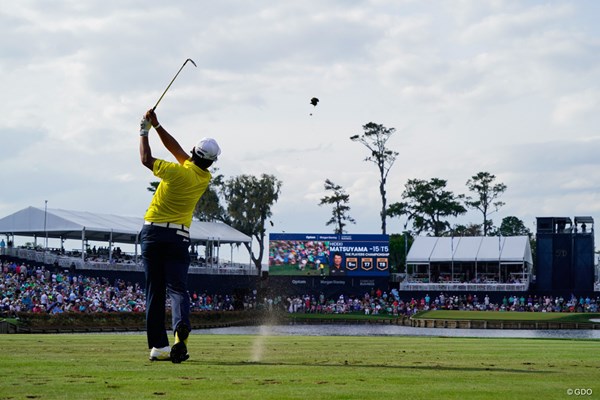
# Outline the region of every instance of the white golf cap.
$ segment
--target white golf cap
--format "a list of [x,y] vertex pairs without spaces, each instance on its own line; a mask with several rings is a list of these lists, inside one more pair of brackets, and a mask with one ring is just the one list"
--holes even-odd
[[215,161],[221,152],[220,148],[216,141],[212,138],[202,138],[196,145],[193,150],[196,155],[202,158],[210,160]]

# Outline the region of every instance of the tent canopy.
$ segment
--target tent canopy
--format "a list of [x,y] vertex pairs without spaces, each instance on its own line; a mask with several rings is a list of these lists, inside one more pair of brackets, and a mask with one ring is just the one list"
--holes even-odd
[[452,261],[471,262],[483,262],[487,261],[505,263],[524,263],[533,264],[530,244],[528,236],[500,237],[433,237],[419,236],[414,241],[407,255],[407,264],[427,264],[433,262],[448,262]]
[[[142,217],[127,217],[115,215],[57,209],[41,209],[33,207],[29,207],[0,219],[0,234],[6,234],[20,236],[59,238],[81,240],[83,236],[86,240],[97,241],[110,241],[111,237],[113,242],[135,244],[137,236],[143,225],[144,221]],[[250,243],[252,238],[223,223],[193,221],[190,230],[190,238],[192,243],[215,241],[223,244]]]

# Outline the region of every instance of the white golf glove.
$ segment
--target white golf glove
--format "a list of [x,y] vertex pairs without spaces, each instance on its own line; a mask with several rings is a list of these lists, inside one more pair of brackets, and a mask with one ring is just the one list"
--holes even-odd
[[140,136],[148,136],[149,131],[152,126],[151,121],[143,116],[140,122]]

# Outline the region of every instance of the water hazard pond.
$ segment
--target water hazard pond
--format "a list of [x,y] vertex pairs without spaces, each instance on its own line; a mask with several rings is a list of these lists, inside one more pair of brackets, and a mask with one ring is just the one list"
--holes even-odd
[[463,329],[441,328],[420,328],[391,325],[311,325],[295,324],[293,325],[254,326],[247,326],[194,330],[193,334],[250,335],[304,336],[421,336],[444,337],[508,338],[546,338],[569,339],[600,339],[600,330],[515,330],[507,329],[503,330],[487,329]]

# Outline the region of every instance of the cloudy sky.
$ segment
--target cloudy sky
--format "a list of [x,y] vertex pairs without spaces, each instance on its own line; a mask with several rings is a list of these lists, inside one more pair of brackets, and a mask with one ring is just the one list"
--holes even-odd
[[[535,231],[535,217],[590,215],[600,222],[600,36],[599,29],[600,1],[455,0],[289,1],[126,1],[18,1],[0,0],[0,79],[2,83],[0,166],[2,181],[0,217],[30,206],[68,209],[134,216],[142,216],[152,195],[145,189],[155,177],[138,161],[139,116],[151,108],[184,61],[191,57],[199,67],[187,64],[157,109],[160,122],[188,149],[203,136],[216,137],[223,151],[217,167],[226,176],[269,173],[283,181],[280,199],[273,210],[273,232],[331,232],[325,224],[332,209],[318,206],[327,177],[350,193],[351,216],[358,222],[348,227],[349,233],[380,233],[378,175],[375,165],[363,162],[367,149],[348,138],[363,132],[362,126],[371,121],[397,130],[387,145],[400,153],[388,180],[388,202],[400,201],[407,179],[443,178],[454,193],[466,193],[465,182],[479,171],[488,171],[508,186],[502,210],[491,216],[497,225],[503,217],[514,215]],[[152,131],[150,140],[156,157],[171,159]],[[481,215],[473,211],[450,223],[481,223]],[[388,233],[401,232],[404,220],[388,220]],[[315,108],[308,103],[313,96],[321,100]]]

